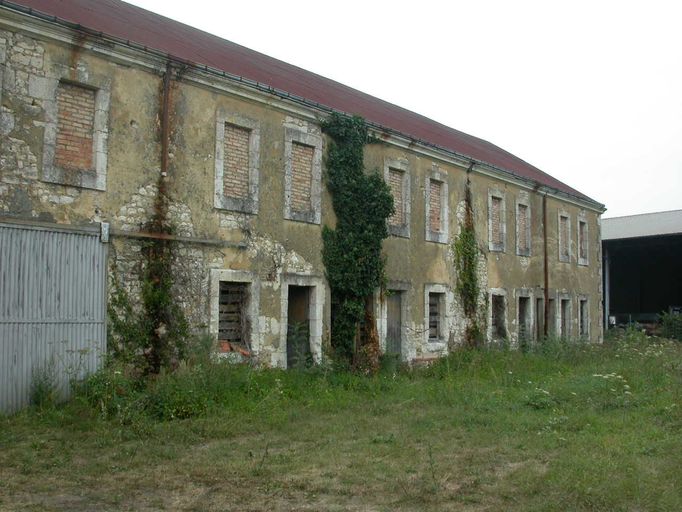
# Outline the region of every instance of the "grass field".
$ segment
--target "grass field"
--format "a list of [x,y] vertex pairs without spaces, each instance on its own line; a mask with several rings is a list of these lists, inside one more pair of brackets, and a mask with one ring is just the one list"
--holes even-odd
[[248,368],[206,364],[189,367],[141,388],[113,367],[95,377],[67,405],[37,407],[0,420],[0,510],[270,510],[526,510],[682,510],[682,343],[628,334],[602,346],[550,344],[527,353],[501,350],[460,351],[426,369],[364,377],[322,368],[305,372],[257,371]]

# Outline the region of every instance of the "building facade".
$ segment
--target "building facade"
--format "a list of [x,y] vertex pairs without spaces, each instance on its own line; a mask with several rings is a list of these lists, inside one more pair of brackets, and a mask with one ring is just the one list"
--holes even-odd
[[[122,3],[36,1],[0,5],[1,141],[0,152],[0,223],[30,225],[45,229],[100,229],[106,244],[109,293],[117,281],[134,297],[138,296],[142,245],[156,235],[147,230],[161,186],[170,198],[167,214],[173,225],[175,295],[194,330],[210,332],[219,351],[247,352],[267,364],[286,367],[291,361],[290,326],[293,321],[307,323],[308,351],[319,361],[330,332],[331,298],[321,257],[321,227],[336,223],[325,181],[324,156],[328,141],[319,124],[333,110],[363,115],[380,143],[366,146],[365,168],[382,173],[396,203],[384,248],[387,266],[387,290],[376,295],[377,326],[383,350],[399,353],[404,361],[437,358],[462,342],[465,320],[457,293],[452,242],[460,231],[465,209],[465,191],[469,180],[477,239],[482,250],[478,270],[489,339],[536,340],[544,333],[546,304],[549,333],[596,342],[602,339],[600,217],[604,206],[496,147],[310,73],[244,49],[238,58],[234,45],[170,21]],[[190,57],[191,40],[208,39],[206,54]],[[127,24],[143,37],[159,37],[154,41],[140,40],[125,34]],[[139,22],[176,37],[152,36]],[[255,75],[263,61],[270,83]],[[229,65],[212,56],[230,53]],[[315,81],[324,82],[326,89],[312,87]],[[174,46],[182,37],[188,46]]]

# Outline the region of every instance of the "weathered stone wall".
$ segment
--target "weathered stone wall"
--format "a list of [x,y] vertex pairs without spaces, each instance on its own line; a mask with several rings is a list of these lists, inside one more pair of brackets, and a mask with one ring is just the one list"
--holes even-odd
[[[2,66],[2,109],[0,113],[0,215],[78,225],[105,222],[111,224],[110,280],[121,283],[135,300],[139,295],[144,238],[139,237],[154,213],[160,182],[169,197],[167,219],[175,228],[174,291],[193,328],[215,332],[215,283],[224,278],[249,283],[253,302],[249,318],[254,347],[267,364],[286,364],[287,286],[311,286],[315,291],[310,312],[317,345],[329,335],[330,299],[321,258],[321,226],[335,224],[331,201],[321,179],[321,162],[325,144],[315,112],[191,70],[173,76],[170,100],[168,173],[161,183],[161,126],[162,82],[166,63],[141,53],[115,59],[116,47],[104,54],[78,36],[66,44],[39,30],[44,24],[29,21],[25,34],[0,27],[0,62]],[[441,356],[462,341],[467,322],[454,287],[457,281],[451,244],[462,228],[467,171],[444,156],[420,152],[419,146],[400,147],[387,135],[387,144],[367,146],[366,168],[382,171],[399,201],[391,237],[384,242],[389,289],[399,289],[405,301],[403,321],[403,357],[408,360]],[[516,337],[517,299],[519,295],[540,297],[543,286],[543,254],[542,197],[527,186],[473,171],[470,176],[476,233],[481,251],[478,273],[482,289],[479,303],[482,317],[486,315],[490,288],[506,289],[508,301],[507,319],[512,340]],[[551,297],[569,293],[576,312],[578,297],[589,297],[592,340],[599,339],[600,290],[599,213],[553,197],[548,198],[548,227]],[[93,120],[92,159],[89,166],[82,145],[75,167],[93,167],[92,177],[64,172],[66,154],[56,148],[66,130],[58,108],[60,84],[76,84],[95,91]],[[567,262],[560,261],[558,243],[558,210],[567,212],[572,220],[570,243],[577,244],[578,217],[587,223],[588,265],[578,265],[576,246]],[[437,343],[428,340],[428,291],[444,294],[446,337]],[[495,235],[505,251],[489,252],[489,191],[505,194],[498,213],[506,227]],[[529,254],[516,254],[516,198],[528,205],[526,220],[530,225]],[[384,307],[379,293],[377,311]],[[577,314],[571,322],[577,333]]]

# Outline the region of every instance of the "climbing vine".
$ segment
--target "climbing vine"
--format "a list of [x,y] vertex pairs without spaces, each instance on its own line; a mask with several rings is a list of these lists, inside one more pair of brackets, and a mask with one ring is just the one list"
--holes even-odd
[[470,346],[478,346],[482,344],[485,337],[485,314],[480,314],[479,307],[480,284],[477,270],[480,251],[476,239],[470,185],[470,181],[467,177],[465,192],[465,211],[460,233],[453,243],[454,260],[457,277],[456,290],[460,298],[465,315],[468,320],[465,335],[465,343]]
[[378,339],[371,325],[371,315],[367,315],[371,298],[375,290],[380,287],[384,274],[384,260],[381,253],[382,242],[388,235],[386,221],[393,212],[393,200],[388,186],[377,171],[368,174],[363,171],[364,147],[369,142],[367,125],[362,117],[333,114],[322,125],[322,129],[331,139],[326,160],[328,186],[337,220],[335,229],[324,226],[322,255],[333,298],[332,345],[337,355],[349,362],[357,362],[359,354],[368,354],[373,359],[377,359]]

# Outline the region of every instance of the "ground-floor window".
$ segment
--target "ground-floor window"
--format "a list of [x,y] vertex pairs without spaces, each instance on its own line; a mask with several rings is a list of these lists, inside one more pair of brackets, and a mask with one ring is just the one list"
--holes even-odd
[[562,298],[560,301],[560,336],[565,339],[570,337],[570,298]]
[[517,310],[518,318],[518,342],[521,347],[527,345],[530,340],[532,332],[531,329],[531,301],[530,297],[519,296],[518,299],[518,312]]
[[580,338],[589,338],[589,306],[587,298],[579,298],[579,322]]
[[249,283],[240,282],[219,281],[218,310],[218,340],[221,352],[239,352],[245,355],[250,354],[251,348],[249,337],[247,310],[248,293]]
[[443,316],[445,297],[445,293],[428,293],[428,308],[429,316],[428,314],[429,321],[428,325],[429,333],[429,341],[440,341],[444,339],[443,324]]

